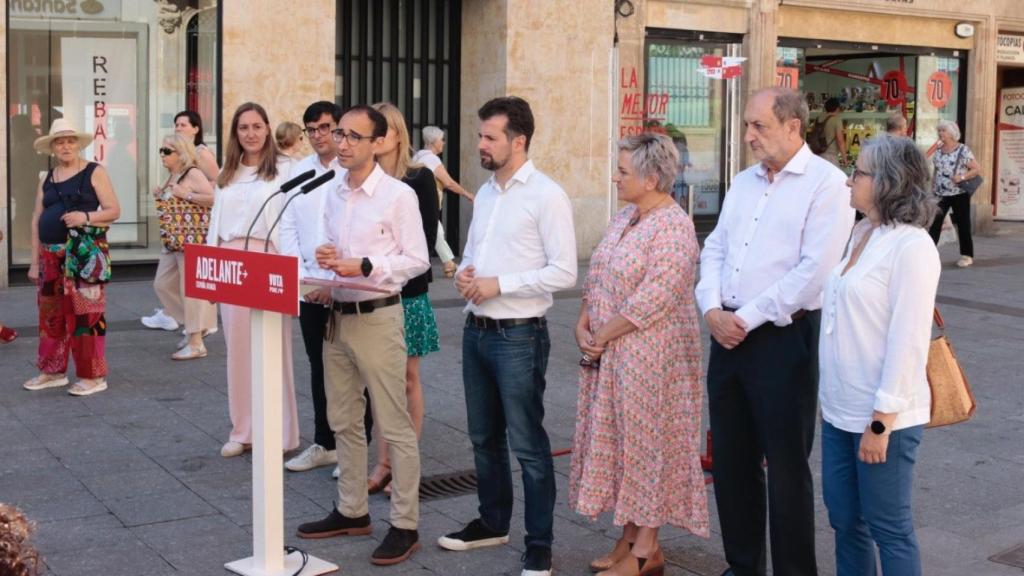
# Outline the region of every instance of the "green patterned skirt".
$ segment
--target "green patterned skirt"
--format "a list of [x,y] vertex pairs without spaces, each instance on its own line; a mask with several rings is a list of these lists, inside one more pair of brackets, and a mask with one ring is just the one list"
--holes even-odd
[[402,297],[405,320],[405,338],[408,356],[424,356],[432,352],[439,351],[439,337],[434,312],[430,302],[428,293],[407,299]]

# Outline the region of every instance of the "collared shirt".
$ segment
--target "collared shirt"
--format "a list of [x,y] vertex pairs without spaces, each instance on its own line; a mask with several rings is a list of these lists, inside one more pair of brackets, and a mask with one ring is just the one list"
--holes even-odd
[[[325,239],[336,247],[338,258],[369,258],[373,266],[370,277],[333,277],[338,280],[371,286],[384,290],[389,294],[398,294],[407,281],[429,269],[429,256],[416,196],[409,186],[387,175],[378,164],[359,187],[353,189],[349,186],[347,177],[341,179],[333,190],[328,190],[323,217]],[[334,288],[332,294],[334,301],[349,302],[370,300],[386,297],[384,293]]]
[[552,293],[575,286],[577,274],[577,255],[571,203],[563,188],[539,171],[529,159],[508,181],[505,188],[500,187],[493,176],[480,188],[474,204],[474,212],[459,271],[471,265],[475,267],[475,277],[498,277],[500,295],[476,305],[469,302],[465,310],[479,316],[497,319],[542,317],[553,303]]
[[300,261],[300,277],[331,279],[335,276],[332,271],[323,269],[318,266],[315,256],[315,249],[326,241],[323,230],[325,208],[328,191],[335,189],[346,174],[345,169],[341,167],[336,158],[332,158],[328,166],[324,166],[317,154],[312,154],[295,164],[289,176],[291,178],[309,170],[314,170],[317,177],[329,170],[335,170],[335,178],[306,194],[300,194],[299,187],[290,193],[286,201],[290,201],[279,223],[281,249],[281,253],[298,257]]
[[872,419],[873,411],[898,414],[892,428],[896,430],[927,423],[930,418],[930,391],[926,375],[926,366],[931,337],[932,318],[940,272],[940,260],[934,243],[924,229],[910,225],[880,226],[872,231],[870,222],[863,219],[854,232],[849,246],[854,246],[867,232],[872,235],[857,261],[846,273],[841,273],[849,260],[848,255],[832,270],[826,285],[819,346],[820,373],[819,396],[824,419],[841,430],[856,433],[863,432]]
[[[284,195],[280,194],[273,197],[257,219],[257,213],[269,196],[279,190],[280,186],[287,181],[291,169],[292,161],[284,156],[279,156],[277,164],[278,174],[273,180],[266,181],[259,178],[257,167],[239,165],[234,177],[229,185],[223,188],[218,185],[215,191],[215,200],[211,215],[211,222],[207,240],[208,244],[214,245],[245,237],[250,225],[255,221],[252,229],[251,238],[259,240],[267,239],[268,232],[284,204]],[[276,247],[280,246],[278,233],[276,229],[270,240]]]
[[737,174],[726,196],[717,226],[706,240],[701,256],[701,277],[695,293],[702,313],[725,306],[737,309],[737,314],[746,324],[748,332],[767,322],[780,326],[792,324],[791,316],[800,310],[815,310],[821,308],[823,286],[829,272],[842,255],[854,218],[845,174],[827,161],[814,155],[806,143],[770,182],[766,168],[760,163]]

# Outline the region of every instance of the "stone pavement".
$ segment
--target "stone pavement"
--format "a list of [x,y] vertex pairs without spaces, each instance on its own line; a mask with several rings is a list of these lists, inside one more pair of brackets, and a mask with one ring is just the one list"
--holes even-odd
[[[137,321],[158,303],[148,282],[120,282],[108,287],[110,391],[80,400],[60,389],[28,393],[19,385],[34,374],[36,295],[31,287],[17,287],[0,292],[0,320],[22,332],[22,338],[0,350],[0,501],[15,503],[39,524],[36,540],[50,573],[62,576],[223,575],[223,563],[251,555],[250,457],[223,459],[217,453],[228,432],[223,337],[208,338],[209,358],[179,364],[169,358],[178,335],[146,329]],[[1019,329],[1024,313],[1024,225],[1002,225],[1000,235],[977,239],[977,264],[967,271],[953,267],[955,247],[944,247],[940,302],[951,337],[971,379],[981,408],[970,424],[927,431],[920,455],[915,488],[915,514],[927,575],[1021,575],[1021,569],[990,562],[987,558],[1024,541],[1024,361],[1024,337]],[[388,568],[371,567],[367,558],[387,530],[388,502],[382,495],[371,498],[373,536],[305,541],[293,536],[297,524],[324,516],[336,495],[329,468],[285,476],[286,542],[341,565],[341,574],[517,575],[522,548],[522,501],[517,499],[511,545],[465,553],[450,553],[435,547],[436,538],[476,516],[474,494],[423,502],[420,528],[423,548],[404,564]],[[460,354],[461,312],[454,289],[442,280],[432,288],[443,349],[422,362],[427,414],[421,450],[424,476],[473,469],[461,383]],[[574,425],[577,359],[571,331],[579,304],[579,292],[563,293],[550,314],[553,348],[548,372],[547,425],[555,448],[569,448]],[[605,515],[596,522],[577,516],[566,507],[568,456],[556,458],[559,494],[555,520],[555,568],[557,574],[586,574],[589,559],[610,549],[618,532]],[[663,531],[663,548],[671,564],[667,573],[718,575],[724,567],[716,519],[711,519],[715,531],[707,541],[670,528]],[[296,325],[293,341],[298,400],[304,447],[312,435],[312,412],[303,347]],[[822,574],[834,573],[832,536],[819,495],[817,551]],[[814,456],[816,488],[820,491],[819,456]]]

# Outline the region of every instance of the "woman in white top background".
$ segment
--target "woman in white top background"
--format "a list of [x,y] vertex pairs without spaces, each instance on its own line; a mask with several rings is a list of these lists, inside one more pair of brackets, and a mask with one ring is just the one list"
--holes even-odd
[[881,135],[868,142],[861,152],[850,180],[852,206],[866,216],[854,228],[845,256],[830,275],[826,285],[819,349],[820,361],[819,397],[822,411],[822,462],[823,494],[835,536],[837,576],[872,576],[876,574],[876,546],[884,575],[914,576],[921,574],[920,554],[913,526],[911,503],[913,469],[924,426],[930,418],[930,393],[925,372],[940,265],[938,253],[926,230],[937,210],[929,186],[929,173],[925,158],[909,138]]
[[[438,186],[438,206],[443,208],[444,189],[450,190],[472,202],[474,198],[474,194],[468,191],[452,178],[443,164],[440,158],[445,146],[445,132],[437,126],[425,126],[422,132],[424,148],[413,155],[412,163],[425,165],[433,173]],[[457,268],[454,253],[445,238],[443,222],[439,222],[437,238],[434,247],[444,267],[445,277],[453,278]]]
[[[207,244],[243,250],[247,231],[264,201],[284,183],[290,171],[290,160],[278,153],[267,114],[260,104],[249,102],[240,105],[233,115],[223,166],[218,179]],[[251,412],[251,385],[250,308],[221,304],[221,313],[227,347],[227,371],[229,410],[232,427],[228,442],[222,447],[221,454],[225,457],[237,456],[250,449],[252,441]],[[282,320],[283,449],[289,451],[299,447],[299,437],[292,368],[291,317],[286,315]],[[268,230],[280,212],[284,202],[284,195],[278,195],[271,200],[253,227],[248,249],[262,252],[268,243],[270,252],[277,253],[277,233],[268,239]]]

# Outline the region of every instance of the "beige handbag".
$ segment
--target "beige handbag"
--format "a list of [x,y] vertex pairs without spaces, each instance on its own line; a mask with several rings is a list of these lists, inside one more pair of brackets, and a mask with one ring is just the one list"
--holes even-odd
[[945,333],[943,318],[936,307],[934,314],[934,320],[940,334],[931,341],[926,368],[928,382],[931,390],[931,418],[926,427],[943,426],[963,422],[970,419],[974,414],[976,407],[975,399],[965,374]]

